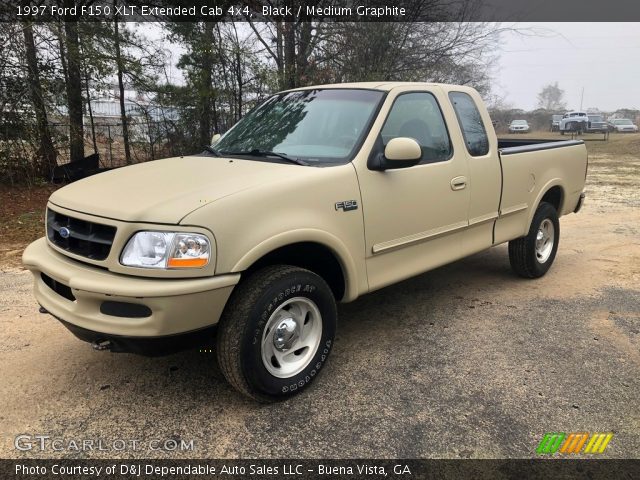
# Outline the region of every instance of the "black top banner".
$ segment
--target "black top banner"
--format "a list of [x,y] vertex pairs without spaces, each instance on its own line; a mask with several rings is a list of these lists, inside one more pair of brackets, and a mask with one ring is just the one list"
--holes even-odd
[[304,1],[282,0],[0,0],[0,22],[30,21],[35,22],[60,21],[101,21],[112,20],[140,22],[176,21],[183,22],[210,21],[251,21],[318,22],[322,21],[345,22],[361,21],[368,22],[438,22],[482,21],[521,22],[528,21],[543,22],[627,22],[640,21],[640,3],[636,0],[397,0],[308,0]]

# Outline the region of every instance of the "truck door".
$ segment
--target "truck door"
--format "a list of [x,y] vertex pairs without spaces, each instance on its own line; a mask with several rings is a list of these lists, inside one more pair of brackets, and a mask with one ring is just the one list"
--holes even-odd
[[368,168],[366,162],[356,162],[356,167],[361,190],[365,228],[367,271],[370,290],[374,290],[460,258],[463,233],[468,224],[467,215],[469,200],[467,158],[454,153],[454,143],[449,133],[448,125],[456,121],[451,108],[441,108],[448,100],[441,88],[421,89],[404,87],[391,90],[380,114],[386,118],[377,133],[372,131],[377,137],[371,155],[381,154],[389,140],[398,137],[411,137],[421,145],[422,157],[420,162],[410,167],[377,171]]
[[[497,140],[489,117],[485,108],[477,107],[483,105],[479,95],[474,91],[458,91],[454,86],[447,93],[457,117],[457,125],[464,141],[464,148],[458,155],[467,157],[469,177],[469,225],[462,244],[463,256],[469,255],[487,248],[493,244],[493,230],[495,221],[498,217],[498,213],[502,183],[500,163],[497,150]],[[490,137],[486,131],[491,131]]]

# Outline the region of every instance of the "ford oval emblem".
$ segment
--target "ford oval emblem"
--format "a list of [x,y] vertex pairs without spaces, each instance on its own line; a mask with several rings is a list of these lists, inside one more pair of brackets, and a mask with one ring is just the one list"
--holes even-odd
[[71,231],[66,227],[62,227],[59,231],[60,236],[65,239],[70,237]]

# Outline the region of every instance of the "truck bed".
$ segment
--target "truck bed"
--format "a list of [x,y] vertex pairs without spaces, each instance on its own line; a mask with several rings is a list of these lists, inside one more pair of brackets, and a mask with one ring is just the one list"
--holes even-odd
[[587,153],[583,140],[511,139],[498,139],[498,148],[502,182],[502,186],[499,210],[500,216],[496,223],[494,243],[502,243],[526,235],[534,212],[544,195],[551,191],[560,216],[574,211],[584,188],[587,164]]

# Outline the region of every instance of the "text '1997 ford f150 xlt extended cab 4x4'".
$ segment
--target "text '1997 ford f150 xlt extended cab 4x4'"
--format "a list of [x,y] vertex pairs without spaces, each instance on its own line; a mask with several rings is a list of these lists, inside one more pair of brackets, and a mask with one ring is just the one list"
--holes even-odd
[[515,273],[532,279],[544,275],[554,261],[559,241],[559,217],[582,208],[588,156],[583,141],[498,140],[480,96],[472,88],[441,84],[380,82],[307,87],[276,94],[256,107],[202,154],[149,162],[99,174],[61,188],[49,197],[46,236],[27,247],[22,262],[34,275],[36,301],[81,339],[92,342],[97,349],[155,354],[215,338],[215,349],[222,373],[236,389],[260,401],[278,400],[301,391],[319,374],[333,346],[337,318],[336,301],[350,302],[359,296],[502,243],[509,242],[509,257]]

